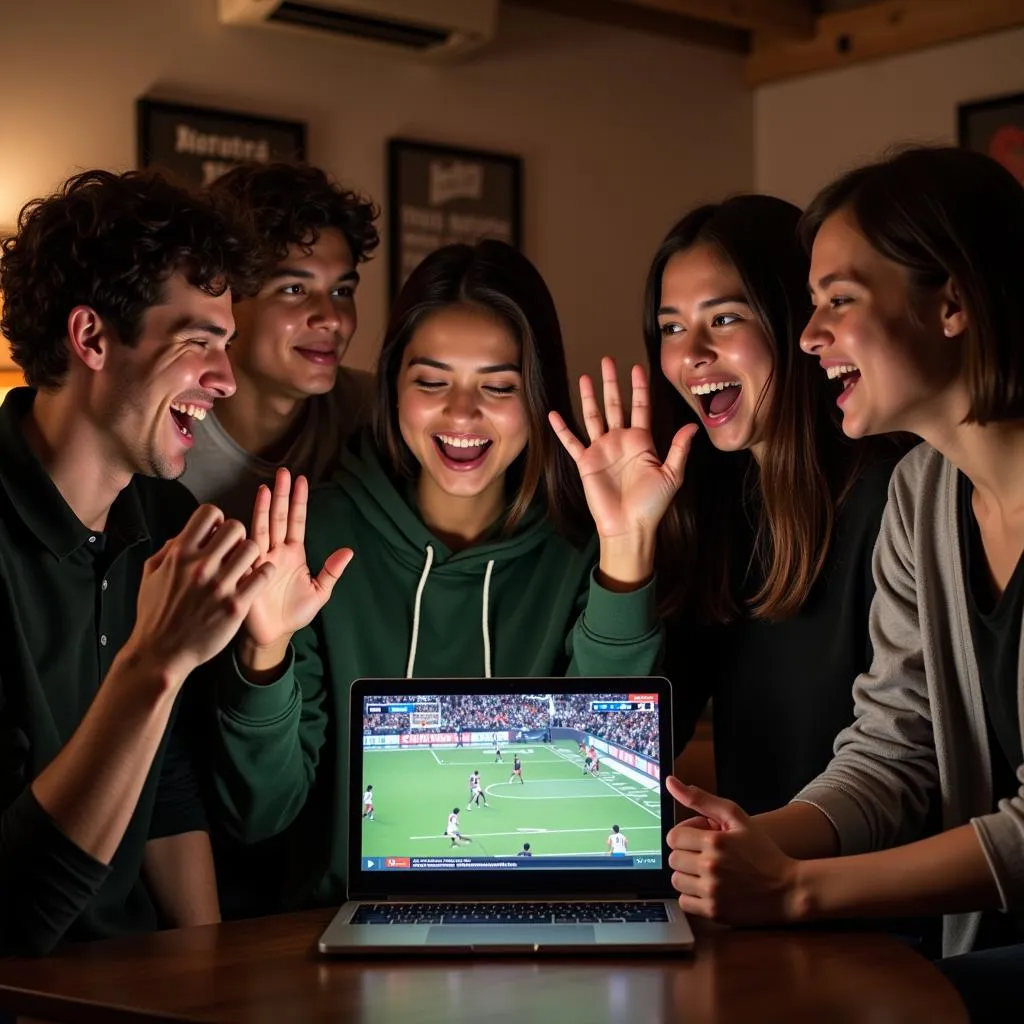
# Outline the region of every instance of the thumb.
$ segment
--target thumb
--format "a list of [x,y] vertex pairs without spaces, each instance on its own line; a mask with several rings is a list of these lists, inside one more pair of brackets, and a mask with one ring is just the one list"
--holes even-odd
[[351,561],[354,556],[353,550],[349,548],[343,548],[335,551],[327,558],[322,569],[316,579],[316,585],[324,605],[329,599],[334,587]]
[[706,792],[698,787],[687,785],[670,775],[666,780],[666,788],[676,801],[714,824],[727,828],[734,828],[745,825],[749,820],[745,812],[733,802]]
[[673,439],[671,445],[664,462],[664,466],[670,473],[676,489],[680,487],[682,483],[686,464],[694,437],[699,429],[696,424],[687,424],[678,430]]

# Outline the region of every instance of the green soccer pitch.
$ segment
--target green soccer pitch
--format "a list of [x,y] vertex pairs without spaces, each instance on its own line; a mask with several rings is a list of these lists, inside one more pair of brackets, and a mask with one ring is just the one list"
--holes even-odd
[[[570,740],[553,743],[502,746],[503,762],[496,762],[494,747],[364,749],[364,775],[360,792],[373,785],[374,820],[362,819],[362,857],[409,856],[513,856],[529,841],[534,856],[607,856],[606,840],[614,823],[629,840],[628,854],[660,854],[660,803],[658,791],[643,788],[602,760],[598,777],[584,775],[577,745]],[[448,816],[455,807],[460,808],[460,831],[471,840],[453,848],[445,833]],[[478,768],[487,805],[469,807],[469,774]],[[510,779],[515,754],[521,756],[523,780]]]

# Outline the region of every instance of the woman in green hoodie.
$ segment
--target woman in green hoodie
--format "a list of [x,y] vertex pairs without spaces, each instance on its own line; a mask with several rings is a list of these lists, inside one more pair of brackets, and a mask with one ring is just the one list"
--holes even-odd
[[[646,377],[634,367],[631,425],[627,427],[612,360],[603,361],[604,417],[588,377],[579,385],[589,445],[581,443],[574,428],[562,339],[552,297],[532,263],[507,244],[486,240],[474,246],[450,245],[434,253],[410,276],[394,307],[378,362],[378,403],[374,429],[352,443],[332,481],[315,490],[306,513],[306,483],[281,471],[272,494],[262,488],[254,511],[253,538],[277,571],[264,599],[248,618],[237,649],[237,673],[219,693],[215,782],[221,811],[234,835],[251,844],[287,831],[286,905],[337,901],[344,898],[348,819],[345,755],[348,689],[356,677],[513,676],[644,676],[655,671],[663,644],[653,591],[654,538],[658,524],[681,480],[692,427],[681,430],[664,465],[656,456],[649,428]],[[306,566],[325,567],[314,579]]]

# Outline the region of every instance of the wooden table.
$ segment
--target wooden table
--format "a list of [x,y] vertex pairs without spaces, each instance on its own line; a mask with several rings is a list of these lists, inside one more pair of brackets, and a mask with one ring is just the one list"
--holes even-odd
[[317,911],[82,945],[43,960],[0,959],[0,1009],[56,1022],[139,1021],[351,1022],[355,1024],[488,1024],[492,1022],[580,1024],[678,1022],[682,1024],[713,1022],[839,1024],[966,1024],[967,1016],[953,988],[926,960],[888,936],[797,931],[734,931],[696,923],[698,945],[692,956],[525,960],[471,959],[327,960],[315,953],[315,942],[332,913]]

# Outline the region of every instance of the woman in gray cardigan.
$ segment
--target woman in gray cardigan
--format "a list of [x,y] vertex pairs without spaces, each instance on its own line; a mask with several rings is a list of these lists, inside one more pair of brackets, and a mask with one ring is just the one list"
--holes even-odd
[[[837,737],[832,763],[785,807],[750,819],[737,805],[670,779],[669,791],[696,815],[670,833],[672,879],[685,911],[736,923],[802,921],[853,916],[945,913],[944,954],[1000,949],[942,962],[970,1003],[970,974],[980,955],[990,985],[993,961],[1005,965],[999,987],[1024,997],[1024,643],[1024,190],[1008,171],[981,154],[949,148],[915,148],[845,175],[818,195],[802,220],[806,239],[812,242],[811,285],[815,311],[800,343],[839,384],[844,433],[851,437],[906,430],[924,439],[896,468],[873,561],[877,590],[869,619],[874,662],[854,683],[855,721]],[[940,808],[944,832],[919,839],[931,807]]]

